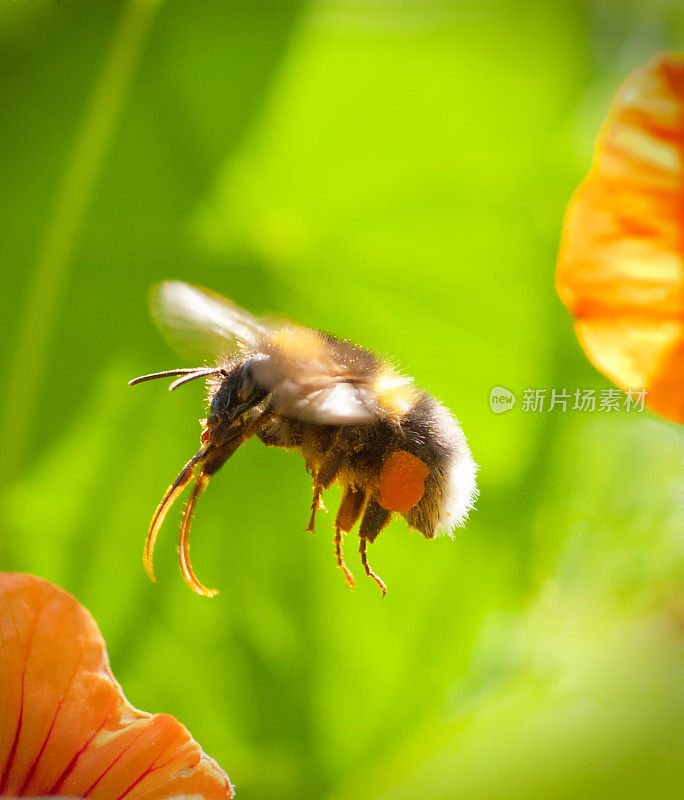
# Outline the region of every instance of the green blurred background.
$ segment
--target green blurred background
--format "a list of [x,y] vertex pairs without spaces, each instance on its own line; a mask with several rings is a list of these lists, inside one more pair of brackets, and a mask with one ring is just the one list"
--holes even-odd
[[[240,2],[2,0],[0,4],[0,324],[3,346],[0,392],[2,568],[37,573],[69,589],[94,613],[108,643],[113,671],[136,707],[175,714],[229,773],[244,800],[637,797],[677,797],[676,757],[683,743],[677,646],[684,610],[679,549],[681,434],[673,425],[639,413],[491,413],[489,389],[609,387],[585,359],[552,284],[564,205],[588,168],[596,134],[618,83],[659,49],[682,49],[684,17],[678,2],[455,0],[256,0]],[[304,535],[311,487],[300,456],[249,442],[218,475],[199,506],[193,533],[193,562],[201,579],[222,592],[212,601],[194,596],[181,581],[174,552],[179,509],[170,515],[158,542],[156,586],[144,575],[140,552],[151,513],[168,483],[198,444],[203,389],[194,383],[171,396],[161,384],[127,387],[136,374],[180,366],[147,318],[146,291],[164,277],[206,285],[258,313],[280,313],[391,355],[459,416],[480,468],[481,497],[471,520],[455,539],[427,542],[395,521],[371,548],[372,563],[391,589],[384,600],[370,580],[347,592],[332,555],[330,516],[320,515],[317,536]],[[351,540],[347,560],[361,578]]]

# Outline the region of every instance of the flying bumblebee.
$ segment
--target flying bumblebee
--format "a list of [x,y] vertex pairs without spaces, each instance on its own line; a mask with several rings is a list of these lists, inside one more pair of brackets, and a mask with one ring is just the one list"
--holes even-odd
[[180,525],[178,552],[183,579],[198,595],[216,595],[195,577],[189,555],[190,525],[197,500],[211,477],[246,440],[255,435],[266,445],[300,450],[314,482],[308,530],[313,532],[322,492],[336,481],[344,492],[335,520],[334,551],[337,564],[351,588],[355,581],[343,558],[343,534],[349,533],[360,517],[359,550],[364,571],[386,593],[386,586],[370,567],[366,551],[396,511],[429,540],[464,523],[476,495],[476,467],[460,425],[445,407],[382,359],[350,342],[290,323],[259,320],[216,293],[180,282],[168,281],[154,287],[151,294],[152,316],[171,344],[181,351],[188,344],[198,346],[205,355],[218,358],[213,365],[170,370],[137,377],[130,385],[159,378],[174,378],[170,391],[197,378],[206,378],[209,411],[202,424],[201,446],[166,491],[152,518],[144,549],[144,567],[153,581],[153,552],[158,532],[170,507],[197,473]]

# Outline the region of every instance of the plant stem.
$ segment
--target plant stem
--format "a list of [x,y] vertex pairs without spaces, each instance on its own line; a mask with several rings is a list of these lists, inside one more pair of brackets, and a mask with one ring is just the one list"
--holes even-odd
[[[118,123],[125,98],[150,26],[161,0],[128,0],[105,56],[102,69],[96,81],[65,171],[38,255],[36,268],[31,280],[25,313],[19,324],[16,350],[9,369],[0,428],[2,458],[0,462],[0,493],[5,488],[24,460],[30,422],[34,415],[38,393],[45,373],[44,362],[76,246],[87,214],[89,204],[107,152]],[[8,544],[6,534],[0,542],[0,563],[7,569]]]

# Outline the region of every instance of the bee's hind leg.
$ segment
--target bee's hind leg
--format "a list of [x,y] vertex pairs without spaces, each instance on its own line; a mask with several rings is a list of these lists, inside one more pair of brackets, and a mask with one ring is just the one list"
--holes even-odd
[[359,550],[361,561],[367,576],[373,579],[382,591],[383,597],[387,591],[387,587],[383,580],[372,570],[368,562],[366,550],[368,542],[373,542],[379,533],[390,521],[391,513],[380,506],[372,497],[366,506],[359,530],[360,543]]
[[355,589],[355,582],[354,577],[344,561],[342,549],[343,543],[343,534],[340,528],[336,527],[335,529],[334,542],[336,562],[338,567],[343,571],[347,585],[351,589]]
[[361,556],[361,561],[367,576],[373,579],[380,589],[384,597],[387,591],[387,587],[383,580],[374,572],[368,563],[366,551],[368,540],[364,538],[360,538],[359,552]]

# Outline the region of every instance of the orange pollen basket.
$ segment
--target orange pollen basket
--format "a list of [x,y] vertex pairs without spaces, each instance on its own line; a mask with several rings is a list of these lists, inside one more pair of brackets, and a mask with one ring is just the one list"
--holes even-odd
[[379,503],[385,510],[392,511],[405,512],[414,507],[421,499],[425,490],[424,482],[429,474],[429,470],[425,463],[415,456],[405,451],[401,450],[393,452],[385,462],[380,475],[380,498]]

